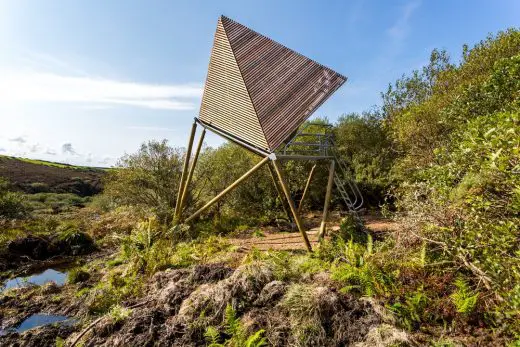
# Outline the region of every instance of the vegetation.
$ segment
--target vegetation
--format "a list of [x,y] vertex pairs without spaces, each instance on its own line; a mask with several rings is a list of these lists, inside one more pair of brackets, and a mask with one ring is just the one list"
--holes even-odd
[[8,156],[0,155],[0,157],[8,158],[13,160],[17,160],[33,164],[41,165],[60,168],[67,168],[81,170],[105,170],[105,168],[100,168],[84,166],[73,165],[64,163],[53,162],[44,160],[31,159],[27,158],[13,157]]
[[23,196],[15,192],[8,191],[8,182],[0,177],[0,218],[12,219],[13,218],[23,218],[28,214],[28,210],[24,202]]
[[143,144],[137,153],[123,156],[118,164],[119,169],[111,171],[107,179],[105,193],[116,201],[119,205],[144,206],[150,208],[163,223],[171,223],[182,167],[182,151],[168,146],[166,140],[161,142],[153,141]]
[[[3,230],[0,236],[0,253],[7,261],[16,245],[34,244],[41,248],[46,240],[45,257],[50,258],[57,249],[69,255],[85,254],[97,248],[108,253],[68,272],[68,285],[85,308],[78,313],[88,321],[102,315],[111,327],[97,331],[91,338],[113,338],[121,344],[134,334],[150,334],[167,344],[178,338],[181,343],[217,346],[312,345],[408,345],[412,339],[433,346],[519,344],[520,331],[520,31],[509,30],[487,38],[472,48],[465,47],[460,62],[453,62],[446,51],[434,50],[427,66],[395,81],[382,96],[382,106],[366,113],[343,115],[332,128],[339,153],[368,199],[367,209],[381,209],[398,221],[398,230],[378,234],[367,230],[355,215],[347,215],[336,230],[310,253],[252,249],[246,252],[229,236],[254,237],[259,243],[269,239],[269,226],[280,226],[287,217],[267,168],[260,170],[191,225],[177,224],[173,217],[185,150],[169,147],[166,141],[144,143],[137,153],[122,157],[118,168],[107,173],[104,193],[93,198],[47,192],[45,186],[35,181],[30,194],[12,192],[6,182],[0,182],[0,214]],[[193,176],[185,214],[200,207],[260,160],[232,143],[216,148],[204,148]],[[296,201],[303,192],[312,163],[290,162],[283,164]],[[313,209],[322,205],[327,176],[325,170],[317,170],[304,208]],[[34,252],[17,258],[16,267],[21,259],[36,256]],[[333,201],[333,208],[341,208],[341,201]]]

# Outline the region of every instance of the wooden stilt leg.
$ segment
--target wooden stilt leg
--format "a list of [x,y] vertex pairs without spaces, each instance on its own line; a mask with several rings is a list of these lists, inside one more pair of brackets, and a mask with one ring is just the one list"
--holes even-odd
[[182,210],[188,195],[188,191],[191,180],[193,176],[194,171],[202,145],[204,140],[206,129],[203,129],[193,158],[184,187],[182,195],[178,209],[177,218],[181,220]]
[[187,173],[190,160],[192,147],[196,130],[197,124],[195,121],[192,126],[191,132],[189,140],[186,154],[183,169],[181,176],[176,204],[175,209],[175,213],[176,217],[179,212],[179,205],[180,205]]
[[299,202],[298,209],[298,213],[301,213],[301,210],[303,206],[303,202],[305,198],[309,188],[312,178],[314,174],[314,171],[316,167],[316,163],[311,169],[310,173],[309,174],[307,182],[303,192],[302,197]]
[[277,191],[279,197],[281,201],[282,207],[285,213],[292,223],[293,219],[291,214],[287,207],[286,201],[284,198],[283,192],[281,188],[275,175],[276,175],[273,168],[271,163],[269,163],[268,168],[275,187]]
[[331,197],[331,193],[334,180],[335,161],[333,160],[332,159],[329,170],[329,174],[327,188],[325,198],[322,221],[320,226],[319,235],[319,239],[321,239],[325,236],[327,219],[328,217],[328,210],[330,202]]
[[261,168],[270,158],[266,157],[257,164],[228,187],[211,200],[205,205],[188,218],[187,218],[185,222],[189,222],[200,215],[200,214],[206,210],[237,186],[243,181],[250,176],[255,172]]
[[296,224],[301,234],[305,244],[308,250],[312,253],[312,248],[307,235],[304,229],[300,219],[294,203],[290,195],[290,192],[284,180],[280,169],[275,159],[272,163],[279,180],[284,193],[288,202]]

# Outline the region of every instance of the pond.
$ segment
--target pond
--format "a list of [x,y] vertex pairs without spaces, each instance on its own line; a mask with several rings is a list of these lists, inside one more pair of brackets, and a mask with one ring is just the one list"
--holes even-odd
[[56,323],[67,324],[74,324],[75,320],[70,318],[66,316],[57,315],[41,314],[33,314],[27,318],[16,327],[10,328],[4,330],[0,329],[0,336],[4,335],[11,332],[16,332],[21,333],[27,330],[38,327]]
[[0,286],[0,291],[14,288],[18,288],[27,286],[32,285],[41,285],[45,284],[49,282],[54,282],[60,286],[64,284],[67,278],[67,274],[53,269],[48,269],[43,272],[26,277],[19,277],[12,279],[8,280],[1,285]]

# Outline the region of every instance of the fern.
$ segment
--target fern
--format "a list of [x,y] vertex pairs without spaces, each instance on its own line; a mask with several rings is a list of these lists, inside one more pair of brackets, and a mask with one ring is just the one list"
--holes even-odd
[[474,292],[469,286],[468,282],[461,277],[460,277],[455,280],[456,291],[450,295],[450,297],[458,312],[464,314],[470,314],[474,309],[476,305],[478,296],[479,294]]
[[227,304],[225,311],[226,331],[226,333],[232,336],[236,335],[240,332],[241,328],[240,320],[236,317],[236,312],[230,304]]
[[206,330],[205,337],[210,347],[232,346],[235,347],[262,347],[267,345],[267,340],[262,336],[266,331],[262,329],[257,331],[249,336],[246,335],[245,330],[237,316],[236,312],[230,304],[227,304],[225,311],[225,333],[232,336],[222,344],[219,343],[219,338],[220,336],[216,328],[210,327]]
[[267,345],[267,341],[265,337],[261,336],[265,333],[265,330],[261,329],[260,329],[248,337],[244,344],[245,347],[262,347]]
[[428,298],[424,293],[422,288],[419,288],[418,291],[412,293],[406,296],[404,302],[397,302],[390,306],[390,310],[396,314],[400,321],[408,330],[412,330],[418,328],[420,323],[423,321],[424,312],[427,306],[428,302]]
[[204,336],[206,340],[207,344],[208,347],[224,347],[224,345],[219,342],[220,338],[220,334],[218,330],[214,327],[210,326],[206,328],[206,329]]

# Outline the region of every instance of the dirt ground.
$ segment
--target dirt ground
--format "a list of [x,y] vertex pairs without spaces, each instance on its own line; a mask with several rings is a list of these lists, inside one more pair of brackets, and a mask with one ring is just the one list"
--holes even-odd
[[[255,247],[260,250],[306,250],[301,234],[296,229],[291,232],[282,232],[275,228],[265,228],[260,230],[262,236],[251,236],[230,238],[230,242],[238,246],[245,251]],[[378,214],[366,214],[361,216],[366,228],[372,232],[377,233],[390,232],[395,230],[399,227],[397,223]],[[306,232],[312,247],[318,244],[318,240],[319,226],[321,222],[321,216],[316,213],[310,213],[305,216],[305,222]],[[328,232],[339,230],[340,214],[334,213],[330,217],[330,221],[327,225]]]

